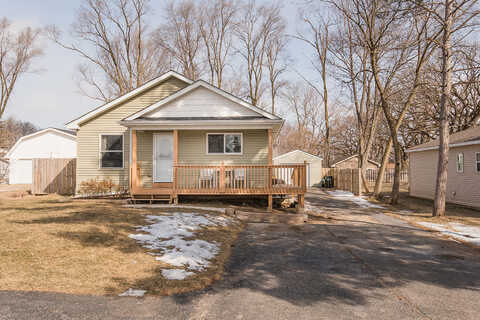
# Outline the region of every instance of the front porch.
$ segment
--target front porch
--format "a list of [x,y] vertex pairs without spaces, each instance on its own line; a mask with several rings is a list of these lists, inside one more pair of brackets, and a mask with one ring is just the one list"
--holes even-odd
[[167,200],[178,204],[178,197],[182,195],[208,195],[229,196],[236,195],[243,196],[247,195],[266,196],[268,200],[268,210],[272,211],[273,195],[296,195],[298,199],[298,211],[302,213],[304,206],[304,195],[306,191],[306,164],[297,164],[273,165],[272,160],[272,129],[266,129],[264,133],[267,137],[266,147],[268,148],[266,160],[267,164],[225,164],[222,160],[221,164],[205,164],[179,163],[179,130],[175,129],[171,131],[173,138],[173,156],[171,168],[171,181],[153,181],[147,186],[141,182],[142,165],[138,160],[138,139],[137,130],[131,129],[131,136],[130,192],[133,200],[138,199],[154,201],[160,199]]

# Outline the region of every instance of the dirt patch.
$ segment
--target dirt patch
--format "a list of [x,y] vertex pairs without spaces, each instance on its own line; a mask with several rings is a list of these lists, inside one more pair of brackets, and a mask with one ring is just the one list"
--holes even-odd
[[95,200],[76,200],[55,195],[38,197],[28,196],[20,198],[1,198],[0,203],[0,229],[5,231],[0,234],[0,290],[46,291],[79,294],[104,295],[116,295],[130,288],[147,290],[147,294],[165,295],[195,290],[205,287],[222,276],[224,262],[229,258],[231,247],[242,227],[241,223],[224,227],[206,228],[194,235],[200,239],[207,239],[221,244],[219,252],[206,270],[182,281],[165,279],[161,274],[161,269],[170,267],[158,261],[128,235],[137,232],[135,227],[146,224],[146,215],[170,211],[166,209],[145,209],[123,208],[121,201]]

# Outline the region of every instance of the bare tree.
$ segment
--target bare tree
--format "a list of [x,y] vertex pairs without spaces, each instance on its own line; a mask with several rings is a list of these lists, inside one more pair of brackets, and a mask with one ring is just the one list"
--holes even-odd
[[201,11],[200,24],[200,33],[204,43],[210,75],[210,83],[222,89],[223,76],[227,62],[231,55],[232,42],[233,38],[233,28],[236,16],[238,10],[238,6],[236,2],[232,0],[205,1]]
[[[437,39],[439,32],[431,27],[431,14],[419,14],[410,6],[401,1],[395,2],[387,2],[379,0],[345,0],[331,2],[351,23],[363,44],[368,49],[369,65],[379,97],[379,102],[381,106],[390,131],[391,143],[394,149],[395,161],[395,171],[391,203],[396,204],[399,198],[400,174],[402,154],[398,134],[398,130],[418,90],[423,69],[434,51],[435,46],[433,41],[425,41],[425,39]],[[403,82],[402,88],[408,88],[404,101],[397,101],[392,99],[395,87],[392,82],[396,84]],[[382,164],[383,171],[391,150],[387,146]],[[377,185],[374,193],[378,195],[380,191]],[[383,177],[379,175],[376,181],[381,181]],[[404,82],[408,79],[408,84]]]
[[[146,19],[149,12],[149,0],[84,0],[77,14],[76,20],[72,25],[71,34],[78,42],[70,44],[61,41],[61,33],[57,27],[53,26],[48,27],[50,38],[61,46],[78,54],[84,59],[85,63],[79,66],[80,81],[79,86],[82,93],[89,97],[103,101],[108,101],[137,87],[161,73],[169,69],[169,61],[166,52],[161,49],[149,34]],[[87,84],[87,89],[81,84]]]
[[330,28],[330,24],[324,20],[322,16],[315,15],[311,17],[311,13],[307,14],[305,11],[311,11],[315,12],[314,7],[310,7],[303,10],[301,13],[302,20],[306,26],[307,30],[305,33],[298,32],[295,38],[300,40],[309,45],[314,51],[314,58],[311,64],[320,76],[322,83],[322,88],[320,89],[315,86],[311,81],[306,81],[312,86],[321,94],[323,102],[325,130],[325,148],[324,153],[325,165],[328,167],[330,163],[330,136],[329,113],[328,81],[327,70],[328,58],[331,44],[331,40],[329,34]]
[[11,22],[5,18],[0,18],[0,90],[0,118],[1,120],[18,79],[22,77],[25,73],[33,71],[31,67],[33,60],[42,55],[42,51],[39,45],[40,30],[34,29],[28,27],[15,34],[11,29]]
[[369,72],[369,59],[368,48],[364,47],[364,42],[358,39],[358,34],[354,33],[352,26],[350,21],[344,17],[340,16],[336,34],[332,40],[331,53],[336,77],[341,83],[347,87],[350,94],[349,99],[353,107],[356,123],[357,130],[355,136],[358,140],[359,167],[361,168],[361,174],[362,180],[367,192],[369,192],[365,176],[372,146],[375,140],[377,125],[380,116],[381,108],[378,102],[378,93],[371,72]]
[[201,18],[199,14],[199,8],[193,0],[182,0],[180,1],[171,1],[166,9],[165,22],[157,30],[155,35],[158,43],[161,47],[168,51],[175,61],[182,73],[187,77],[193,80],[199,79],[203,71],[202,60],[203,41],[199,22]]
[[262,88],[265,62],[268,48],[271,41],[285,30],[286,20],[281,16],[279,4],[263,5],[257,6],[254,0],[250,0],[248,3],[242,6],[239,15],[239,19],[235,26],[235,32],[240,44],[237,50],[246,64],[249,89],[249,97],[253,105],[258,105],[261,97],[264,88]]
[[18,120],[12,117],[10,117],[5,120],[0,121],[0,148],[10,149],[15,143],[19,139],[23,136],[33,133],[39,130],[39,128],[30,122]]
[[282,74],[287,70],[286,59],[283,55],[285,51],[287,43],[287,38],[285,34],[285,28],[284,26],[278,29],[277,34],[273,35],[271,39],[268,41],[266,51],[266,66],[268,70],[271,99],[271,113],[275,114],[275,102],[278,95],[282,87],[283,87],[288,83],[281,79]]
[[323,127],[323,123],[321,119],[321,98],[317,91],[309,86],[305,86],[302,82],[287,86],[283,94],[288,109],[294,116],[294,124],[290,128],[294,128],[294,130],[289,130],[289,139],[284,141],[288,144],[287,150],[300,149],[315,154],[319,154],[321,150],[321,146]]

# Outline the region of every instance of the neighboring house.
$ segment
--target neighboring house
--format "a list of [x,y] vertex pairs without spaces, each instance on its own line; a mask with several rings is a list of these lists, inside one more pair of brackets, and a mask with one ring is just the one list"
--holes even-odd
[[0,184],[4,184],[8,182],[8,166],[9,168],[8,160],[5,159],[0,157]]
[[[478,125],[469,129],[459,132],[450,135],[450,142],[447,185],[447,201],[453,203],[480,208],[480,127]],[[436,180],[438,161],[438,149],[439,139],[407,149],[409,156],[409,192],[411,196],[422,198],[433,199],[435,192]]]
[[[176,202],[179,195],[230,194],[246,195],[250,194],[265,195],[271,200],[272,194],[285,193],[298,193],[302,203],[304,190],[303,185],[272,185],[275,176],[281,174],[281,169],[272,169],[272,138],[284,124],[282,119],[209,84],[203,80],[193,81],[175,72],[170,71],[119,97],[66,124],[67,129],[77,130],[78,153],[77,164],[77,194],[80,190],[82,182],[94,179],[110,179],[121,187],[129,189],[133,199],[154,199],[167,198]],[[306,169],[303,165],[296,168],[297,183]]]
[[287,153],[278,156],[272,159],[275,165],[286,164],[302,164],[307,163],[307,186],[310,187],[320,182],[322,178],[322,158],[306,152],[301,150],[294,150]]
[[[357,168],[359,168],[359,156],[357,155],[353,155],[337,162],[331,165],[332,168],[344,169],[348,168],[352,169]],[[368,160],[367,169],[376,169],[380,168],[380,164],[374,161],[370,160]]]
[[52,128],[48,128],[29,135],[21,137],[8,152],[5,157],[9,162],[9,184],[32,184],[32,159],[39,158],[76,158],[76,137],[75,132],[61,129]]

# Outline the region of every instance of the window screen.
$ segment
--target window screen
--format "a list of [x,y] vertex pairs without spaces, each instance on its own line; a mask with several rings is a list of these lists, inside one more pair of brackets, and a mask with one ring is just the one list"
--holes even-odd
[[480,172],[480,153],[476,153],[476,171],[479,172]]
[[222,134],[210,134],[206,137],[208,137],[208,153],[224,153],[224,135]]
[[464,160],[463,153],[458,153],[457,156],[457,171],[458,173],[462,173],[464,168]]

